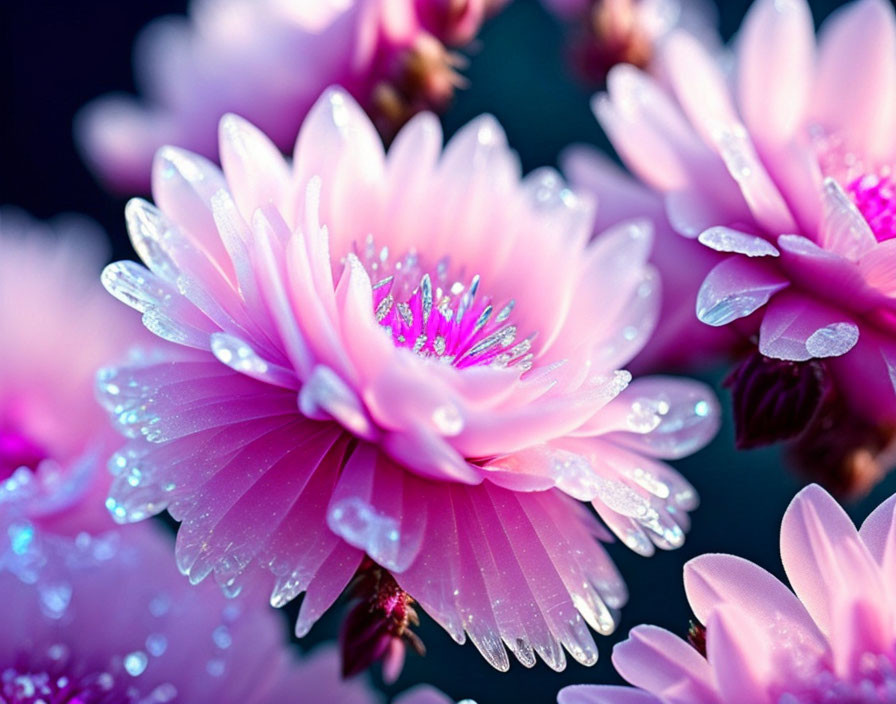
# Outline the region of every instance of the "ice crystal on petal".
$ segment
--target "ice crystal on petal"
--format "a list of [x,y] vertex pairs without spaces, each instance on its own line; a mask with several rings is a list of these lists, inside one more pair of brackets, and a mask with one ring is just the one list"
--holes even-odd
[[364,248],[357,254],[373,280],[374,312],[377,322],[389,331],[395,345],[406,348],[421,356],[437,359],[461,369],[472,365],[519,366],[523,371],[531,367],[533,334],[520,341],[516,325],[509,322],[515,303],[512,299],[497,305],[479,292],[480,277],[474,274],[466,283],[451,275],[450,260],[443,259],[434,267],[424,267],[418,254],[412,251],[392,262],[388,248],[377,249],[372,239],[368,239]]

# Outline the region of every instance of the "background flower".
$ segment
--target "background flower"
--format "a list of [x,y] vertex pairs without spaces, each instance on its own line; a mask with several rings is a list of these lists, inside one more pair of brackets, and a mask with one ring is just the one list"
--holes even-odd
[[321,649],[300,659],[287,647],[285,627],[277,613],[256,599],[227,600],[212,584],[191,587],[170,561],[170,540],[160,527],[150,524],[116,529],[97,535],[58,536],[25,524],[2,523],[10,540],[0,547],[0,633],[0,700],[7,702],[60,701],[159,703],[164,702],[273,702],[294,700],[343,702],[347,704],[374,704],[378,699],[360,680],[342,681],[339,672],[339,658],[335,648]]
[[878,0],[860,0],[829,19],[816,47],[812,18],[806,2],[761,0],[748,13],[736,47],[737,73],[730,89],[725,69],[694,38],[679,30],[664,41],[654,69],[665,78],[661,83],[630,67],[619,66],[610,77],[608,95],[597,98],[595,111],[622,156],[639,177],[663,195],[669,220],[679,232],[726,256],[707,276],[696,298],[697,317],[713,327],[731,324],[758,348],[730,379],[741,448],[799,436],[794,451],[803,467],[843,494],[865,492],[893,462],[889,449],[896,419],[896,396],[890,374],[894,357],[891,236],[894,195],[890,174],[896,148],[892,135],[894,77],[896,73],[896,20],[891,6]]
[[59,532],[107,528],[115,525],[103,511],[87,508],[83,513],[77,508],[93,503],[100,508],[111,478],[95,471],[121,442],[93,396],[95,371],[112,360],[123,360],[131,344],[152,339],[107,298],[97,278],[106,257],[106,245],[94,222],[71,215],[46,224],[34,220],[22,212],[8,207],[0,211],[0,349],[0,515],[16,513]]
[[882,702],[891,699],[896,676],[893,645],[896,618],[890,585],[896,541],[895,496],[878,506],[858,531],[841,507],[821,488],[813,484],[799,493],[785,513],[781,528],[781,558],[796,595],[769,573],[749,561],[730,555],[703,555],[685,565],[685,585],[690,603],[705,632],[690,645],[664,629],[640,625],[613,652],[613,662],[619,672],[638,689],[595,686],[569,687],[559,694],[559,704],[699,704],[803,702]]
[[135,68],[142,99],[119,95],[104,96],[85,108],[75,123],[78,141],[90,165],[110,188],[123,193],[148,191],[153,154],[164,145],[178,145],[212,158],[216,155],[215,127],[222,114],[235,111],[256,123],[284,150],[292,145],[305,114],[324,89],[331,84],[343,85],[374,115],[380,128],[388,135],[419,109],[443,109],[462,80],[456,70],[464,62],[448,48],[469,43],[488,13],[504,3],[493,0],[369,0],[293,2],[286,0],[197,0],[190,5],[189,17],[164,17],[148,25],[136,43]]

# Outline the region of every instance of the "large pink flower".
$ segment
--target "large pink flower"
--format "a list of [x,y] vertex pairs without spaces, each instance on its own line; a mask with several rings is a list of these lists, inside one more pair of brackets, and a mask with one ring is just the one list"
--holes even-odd
[[696,304],[698,318],[714,327],[732,323],[745,339],[755,337],[758,350],[732,378],[740,445],[747,446],[803,433],[798,450],[808,467],[818,467],[837,488],[848,490],[867,484],[880,468],[873,457],[888,444],[896,424],[896,324],[894,222],[896,199],[891,169],[896,155],[896,23],[892,7],[880,0],[860,0],[829,18],[816,46],[810,10],[803,0],[760,0],[751,8],[737,42],[734,80],[689,34],[675,33],[663,45],[654,79],[629,67],[618,68],[610,78],[609,95],[597,99],[596,112],[621,155],[642,180],[662,194],[670,221],[679,232],[726,256],[703,281]]
[[212,573],[227,590],[238,589],[248,575],[266,573],[274,580],[272,602],[280,606],[305,591],[296,631],[302,636],[354,577],[366,553],[460,643],[466,633],[495,668],[509,667],[505,644],[528,666],[540,656],[558,670],[566,664],[561,644],[579,661],[593,664],[597,653],[588,627],[609,633],[626,595],[623,584],[596,538],[609,536],[576,500],[590,501],[615,533],[640,553],[681,545],[695,493],[687,483],[654,457],[681,457],[701,447],[717,430],[717,408],[710,390],[695,382],[666,378],[631,380],[620,367],[644,344],[655,320],[659,293],[653,269],[646,264],[652,238],[644,222],[626,223],[589,245],[592,208],[567,190],[554,171],[541,170],[520,181],[519,164],[492,117],[468,124],[443,150],[436,117],[422,113],[400,132],[387,155],[369,119],[346,93],[331,89],[320,99],[303,126],[291,165],[256,128],[231,115],[220,126],[223,173],[202,158],[168,147],[157,156],[154,177],[156,207],[136,199],[126,209],[132,241],[150,270],[128,261],[111,265],[102,276],[110,292],[139,310],[150,329],[171,342],[161,356],[102,373],[99,393],[123,432],[134,439],[112,461],[115,478],[108,506],[119,521],[136,521],[166,508],[182,524],[177,543],[178,566],[196,583]]
[[150,24],[139,37],[134,54],[137,80],[143,99],[122,95],[104,96],[85,108],[76,121],[76,136],[88,162],[108,186],[122,192],[148,190],[153,156],[162,145],[173,144],[213,158],[216,154],[215,126],[223,114],[235,110],[257,124],[283,150],[291,145],[308,110],[327,86],[338,83],[351,92],[377,119],[379,128],[388,133],[420,108],[443,108],[461,80],[454,69],[462,62],[445,47],[469,43],[488,14],[505,0],[320,0],[196,0],[190,4],[190,17],[165,17]]
[[93,388],[96,371],[105,364],[122,359],[134,341],[152,339],[110,300],[97,280],[105,255],[102,235],[87,219],[63,218],[52,224],[40,224],[21,212],[6,208],[0,212],[0,354],[0,516],[14,513],[63,533],[70,522],[70,532],[115,526],[102,511],[89,509],[82,513],[78,508],[92,502],[101,507],[110,479],[93,469],[112,453],[121,440],[94,399]]
[[694,628],[691,645],[663,629],[639,625],[613,652],[613,662],[620,674],[639,689],[604,686],[575,686],[561,691],[560,704],[822,704],[874,704],[893,701],[896,691],[896,605],[892,586],[896,568],[896,495],[878,506],[858,532],[842,508],[821,488],[812,484],[796,496],[782,519],[780,556],[795,594],[764,569],[736,556],[717,554],[700,556],[685,565],[685,586],[690,604],[703,627]]
[[328,647],[300,660],[287,647],[285,628],[277,613],[258,600],[247,598],[228,600],[212,584],[191,587],[170,561],[170,539],[154,524],[118,528],[95,536],[85,532],[73,538],[51,534],[26,524],[9,524],[0,518],[4,541],[0,546],[0,701],[6,704],[32,704],[36,702],[83,702],[87,704],[196,704],[211,702],[242,704],[293,701],[375,704],[379,699],[359,681],[345,682],[340,677],[337,649]]

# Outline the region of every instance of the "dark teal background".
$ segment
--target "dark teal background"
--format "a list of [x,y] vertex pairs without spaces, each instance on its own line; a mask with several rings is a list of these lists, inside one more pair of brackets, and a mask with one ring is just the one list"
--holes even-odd
[[[0,203],[16,203],[40,218],[64,211],[84,212],[98,220],[108,231],[115,256],[131,256],[122,218],[123,200],[106,195],[81,165],[72,145],[70,121],[76,109],[92,97],[113,89],[131,90],[130,47],[137,29],[158,14],[184,11],[184,1],[114,0],[0,0],[0,49],[3,53],[2,92],[3,104],[0,131]],[[654,623],[684,635],[691,615],[681,585],[681,567],[690,557],[707,552],[730,552],[751,559],[781,576],[777,545],[780,516],[800,485],[786,470],[776,450],[734,452],[726,397],[726,421],[719,436],[710,448],[676,465],[696,485],[702,500],[685,547],[644,560],[616,544],[608,548],[630,585],[631,597],[616,635],[599,639],[601,661],[591,669],[572,664],[560,675],[540,664],[530,671],[515,663],[507,675],[491,670],[471,645],[457,647],[440,628],[425,620],[420,631],[430,651],[425,659],[411,656],[394,692],[420,682],[431,682],[457,698],[471,697],[483,704],[552,701],[559,688],[570,683],[618,681],[608,659],[613,645],[638,623]],[[467,72],[472,87],[460,93],[444,120],[448,133],[483,111],[497,115],[527,170],[555,162],[558,152],[574,141],[607,146],[588,106],[591,90],[570,76],[564,59],[562,30],[534,0],[517,0],[485,29]],[[727,38],[736,29],[748,2],[720,2],[721,29]],[[872,507],[896,489],[896,478],[890,477],[870,497],[849,509],[855,518],[864,518]],[[337,634],[339,607],[316,627],[302,647]],[[817,20],[839,3],[812,3]],[[721,368],[706,378],[716,383],[725,373]]]

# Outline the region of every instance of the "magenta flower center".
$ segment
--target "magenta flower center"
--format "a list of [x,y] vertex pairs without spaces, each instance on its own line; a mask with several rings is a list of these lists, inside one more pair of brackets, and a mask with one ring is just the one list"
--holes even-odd
[[480,293],[480,276],[474,275],[465,280],[453,272],[447,259],[440,260],[433,268],[424,266],[414,250],[395,260],[391,260],[387,247],[377,251],[369,237],[364,250],[357,254],[373,280],[374,313],[378,323],[389,331],[395,345],[409,349],[424,357],[435,358],[458,368],[464,368],[476,365],[515,366],[524,371],[531,368],[533,357],[531,350],[534,333],[522,339],[512,317],[515,302],[511,299],[497,303]]
[[0,481],[7,479],[19,468],[24,467],[34,471],[40,463],[48,454],[44,449],[24,433],[13,427],[0,425]]
[[825,704],[829,703],[846,704],[882,704],[893,701],[896,696],[896,670],[890,656],[884,654],[866,653],[861,658],[858,675],[850,680],[843,680],[831,671],[825,669],[816,674],[807,687],[802,689],[783,692],[777,700],[779,704]]
[[850,147],[841,134],[835,132],[829,133],[820,127],[810,128],[810,138],[814,145],[822,173],[833,178],[842,185],[868,223],[877,240],[881,242],[896,237],[896,184],[890,167],[877,168],[861,154]]
[[896,237],[896,186],[888,169],[877,174],[873,173],[866,174],[855,179],[848,184],[847,191],[871,228],[876,238],[880,242]]

